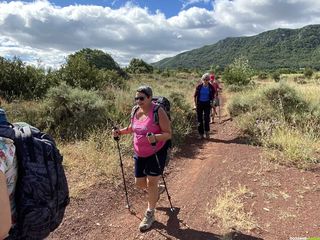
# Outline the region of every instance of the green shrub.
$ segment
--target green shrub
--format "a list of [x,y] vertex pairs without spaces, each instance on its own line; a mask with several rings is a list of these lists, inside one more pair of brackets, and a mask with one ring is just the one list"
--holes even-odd
[[284,83],[281,83],[274,85],[264,90],[264,94],[266,98],[270,103],[272,107],[282,113],[286,121],[290,122],[291,118],[292,120],[292,115],[296,113],[300,114],[308,110],[308,103],[299,96],[295,89]]
[[313,69],[309,68],[311,67],[306,67],[304,70],[304,76],[307,78],[311,78],[314,72]]
[[280,80],[280,73],[277,71],[272,73],[272,78],[275,82],[279,82]]
[[0,96],[8,101],[11,101],[15,99],[26,99],[24,100],[38,99],[42,98],[46,92],[52,85],[50,78],[47,78],[43,69],[38,69],[32,66],[28,66],[19,59],[15,58],[11,61],[0,57]]
[[247,85],[251,82],[251,78],[253,75],[253,70],[249,64],[247,59],[241,57],[236,59],[235,58],[234,62],[227,67],[224,72],[223,75],[224,82],[228,85],[234,85],[243,86]]
[[190,110],[190,106],[185,103],[184,96],[181,94],[172,93],[169,97],[171,104],[171,109],[172,129],[174,130],[173,139],[173,143],[174,145],[178,145],[182,143],[186,136],[191,133],[192,129],[192,122],[194,115],[194,113]]
[[77,88],[72,88],[62,83],[60,86],[53,88],[49,90],[45,104],[44,123],[46,127],[50,132],[64,140],[81,139],[86,138],[92,130],[101,128],[106,126],[109,127],[111,117],[109,113],[113,105],[110,104],[95,92],[93,91],[88,91]]
[[258,78],[261,80],[264,80],[268,78],[268,74],[265,72],[261,72],[258,74]]
[[130,73],[134,73],[138,74],[145,73],[153,73],[153,67],[141,59],[138,59],[134,58],[130,61],[129,65],[126,70]]

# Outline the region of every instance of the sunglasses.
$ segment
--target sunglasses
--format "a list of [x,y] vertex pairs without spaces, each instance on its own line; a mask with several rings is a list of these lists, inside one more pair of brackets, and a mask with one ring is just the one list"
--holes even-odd
[[135,99],[135,101],[141,100],[139,101],[144,101],[146,97],[142,96],[138,97],[133,98]]

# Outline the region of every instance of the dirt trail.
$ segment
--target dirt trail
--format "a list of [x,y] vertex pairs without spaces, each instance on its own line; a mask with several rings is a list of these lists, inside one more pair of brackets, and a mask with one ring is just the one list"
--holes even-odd
[[[146,207],[144,201],[145,193],[136,191],[134,186],[129,186],[129,196],[134,214],[130,214],[128,210],[124,208],[124,197],[122,186],[114,187],[110,185],[98,185],[79,200],[72,201],[66,213],[65,220],[58,230],[51,234],[50,239],[102,239],[113,240],[149,239],[160,240],[164,239],[199,240],[220,239],[223,233],[220,224],[220,220],[210,217],[209,212],[212,208],[216,199],[226,188],[233,189],[240,185],[248,188],[250,192],[245,199],[245,210],[251,212],[257,226],[249,231],[235,234],[234,239],[289,239],[289,237],[320,237],[320,188],[319,184],[320,176],[320,171],[305,172],[292,168],[275,165],[264,160],[263,153],[261,148],[248,145],[239,137],[239,133],[233,122],[225,115],[222,119],[222,124],[212,124],[210,140],[197,140],[197,135],[190,137],[180,155],[171,160],[169,169],[166,170],[166,176],[169,192],[176,211],[171,214],[166,194],[161,195],[156,214],[157,221],[152,229],[145,233],[139,233],[138,226]],[[134,179],[130,176],[130,183]]]

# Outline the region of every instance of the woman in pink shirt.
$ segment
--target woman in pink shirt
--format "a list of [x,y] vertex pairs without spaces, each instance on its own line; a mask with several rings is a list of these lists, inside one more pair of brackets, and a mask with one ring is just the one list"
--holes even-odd
[[[159,124],[155,123],[153,110],[156,104],[152,102],[152,89],[148,86],[141,86],[136,90],[135,101],[139,107],[132,118],[130,125],[126,128],[115,130],[113,130],[113,136],[116,137],[125,134],[133,134],[133,141],[135,156],[134,154],[135,168],[135,181],[137,186],[144,189],[147,189],[148,195],[147,199],[148,203],[148,208],[142,221],[139,226],[140,231],[144,231],[150,228],[155,220],[154,214],[156,205],[159,198],[159,194],[158,183],[164,168],[167,155],[166,141],[171,139],[171,123],[164,109],[160,107],[158,111],[159,119]],[[156,150],[160,165],[160,170],[156,159],[154,149],[150,144],[156,142],[155,150]],[[150,136],[147,136],[148,133],[154,133]]]

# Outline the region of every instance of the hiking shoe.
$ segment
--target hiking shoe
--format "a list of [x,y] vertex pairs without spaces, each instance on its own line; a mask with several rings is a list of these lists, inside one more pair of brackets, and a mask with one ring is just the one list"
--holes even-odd
[[205,138],[208,139],[210,138],[209,132],[206,132],[205,134]]
[[155,210],[149,211],[151,210],[147,210],[142,221],[141,222],[139,226],[139,230],[141,231],[145,231],[151,228],[152,225],[155,220],[154,211]]
[[200,140],[203,140],[204,139],[204,135],[202,134],[200,134]]

